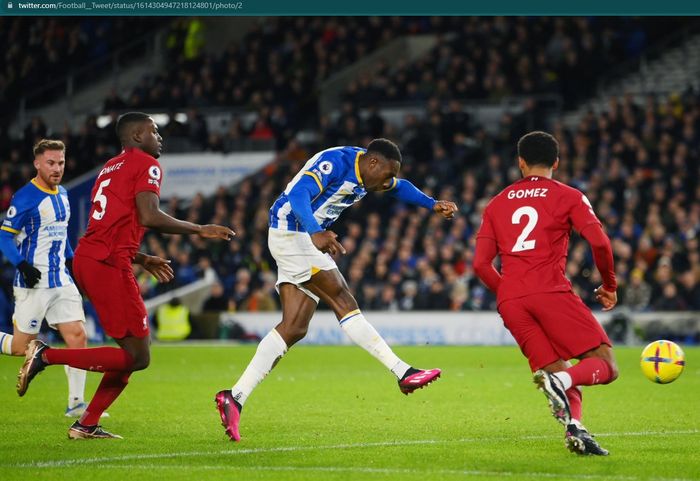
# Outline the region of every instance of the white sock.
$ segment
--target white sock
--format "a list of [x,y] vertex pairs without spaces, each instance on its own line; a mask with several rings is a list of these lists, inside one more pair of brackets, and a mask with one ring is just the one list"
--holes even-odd
[[339,322],[341,327],[353,342],[364,349],[381,362],[386,367],[400,379],[402,378],[410,366],[403,361],[395,354],[384,340],[371,324],[367,321],[359,309],[357,309],[345,315]]
[[256,386],[261,382],[274,367],[279,360],[287,351],[287,345],[276,330],[272,329],[260,342],[254,356],[237,382],[231,389],[232,394],[235,400],[242,406]]
[[565,371],[560,371],[552,374],[555,376],[562,382],[565,391],[572,387],[572,379],[570,375]]
[[84,394],[86,379],[86,372],[85,370],[73,368],[66,365],[64,366],[68,382],[69,389],[68,402],[68,407],[71,408],[79,404],[84,402]]
[[0,332],[0,354],[12,355],[12,350],[11,350],[13,335],[4,332]]

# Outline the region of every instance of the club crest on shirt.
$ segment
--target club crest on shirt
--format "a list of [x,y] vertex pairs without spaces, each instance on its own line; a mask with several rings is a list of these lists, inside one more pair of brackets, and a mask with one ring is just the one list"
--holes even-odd
[[333,164],[331,162],[327,161],[323,161],[318,164],[318,168],[321,173],[327,175],[331,173],[333,168]]
[[148,171],[149,175],[152,179],[159,180],[161,177],[161,171],[159,167],[155,165],[154,165],[150,167]]

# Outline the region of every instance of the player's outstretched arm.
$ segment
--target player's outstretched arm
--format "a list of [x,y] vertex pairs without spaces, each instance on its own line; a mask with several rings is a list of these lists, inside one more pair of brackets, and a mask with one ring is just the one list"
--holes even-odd
[[453,218],[458,209],[454,202],[443,200],[436,200],[424,193],[407,180],[394,178],[395,182],[386,192],[403,202],[413,205],[417,205],[431,210],[442,215],[448,219]]
[[153,256],[140,252],[135,255],[133,263],[141,265],[146,270],[154,276],[159,282],[164,283],[170,282],[174,277],[174,273],[170,265],[171,261],[168,259],[164,259],[157,256]]
[[158,231],[163,233],[176,234],[196,234],[208,239],[215,239],[230,240],[235,234],[230,228],[211,224],[207,225],[201,225],[177,219],[161,211],[159,207],[160,198],[153,192],[149,191],[144,191],[136,194],[136,200],[139,222],[144,226]]

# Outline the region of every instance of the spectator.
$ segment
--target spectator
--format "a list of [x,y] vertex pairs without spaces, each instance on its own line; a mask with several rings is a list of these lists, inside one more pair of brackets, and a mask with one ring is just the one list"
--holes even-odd
[[662,288],[662,294],[660,298],[656,299],[653,303],[654,310],[661,311],[673,311],[686,310],[688,306],[687,305],[683,298],[678,295],[678,287],[672,282],[667,282]]
[[169,303],[161,305],[157,311],[156,317],[158,326],[156,336],[158,340],[167,341],[177,341],[186,339],[191,332],[190,315],[189,308],[182,304],[179,298],[173,297]]
[[644,273],[639,269],[634,269],[631,274],[629,283],[625,288],[622,295],[624,305],[635,311],[641,311],[645,310],[649,307],[651,296],[651,287],[644,280]]
[[235,307],[226,296],[223,285],[218,282],[212,285],[210,295],[204,303],[202,310],[206,313],[218,313],[228,311],[232,306],[235,311]]

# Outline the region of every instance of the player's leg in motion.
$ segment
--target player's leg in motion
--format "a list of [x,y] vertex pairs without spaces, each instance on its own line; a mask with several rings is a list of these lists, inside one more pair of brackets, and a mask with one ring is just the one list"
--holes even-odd
[[552,376],[559,380],[569,396],[570,404],[579,406],[578,416],[574,416],[572,411],[572,422],[567,425],[566,440],[567,447],[573,452],[580,454],[606,455],[610,454],[596,442],[581,423],[581,393],[578,386],[586,386],[612,383],[618,376],[618,371],[612,348],[605,343],[598,347],[583,354],[577,364],[566,368],[553,370]]
[[581,422],[582,414],[582,395],[579,386],[611,383],[617,378],[617,368],[611,346],[604,344],[584,354],[580,362],[572,367],[570,363],[561,360],[551,364],[536,372],[534,380],[547,396],[546,382],[551,383],[552,388],[566,393],[567,403],[570,408],[570,420],[565,423],[566,427],[565,441],[568,449],[578,454],[609,455],[608,451],[601,447],[590,434]]
[[131,372],[145,369],[150,362],[149,338],[126,337],[116,340],[121,348],[107,347],[76,349],[55,349],[38,340],[30,341],[24,361],[18,377],[17,391],[20,396],[24,395],[32,379],[48,365],[60,364],[91,371],[104,372],[104,376],[93,397],[82,416],[69,429],[68,436],[72,439],[97,438],[120,438],[122,437],[104,431],[97,423],[102,414],[120,394],[126,386]]
[[349,290],[345,280],[337,269],[318,271],[304,286],[329,305],[336,315],[341,327],[353,342],[367,351],[378,360],[397,377],[400,390],[405,394],[410,394],[415,390],[423,387],[440,377],[441,371],[437,369],[421,370],[413,368],[398,357],[376,330],[365,318]]
[[618,370],[613,351],[611,347],[603,343],[602,345],[585,353],[580,356],[580,361],[575,365],[563,370],[554,371],[554,375],[559,378],[566,389],[572,386],[587,386],[599,384],[607,384],[613,382],[618,376]]
[[282,321],[263,338],[257,348],[256,353],[243,373],[231,390],[223,390],[216,394],[215,400],[227,435],[234,441],[240,441],[239,424],[241,411],[248,397],[259,383],[265,378],[291,346],[303,338],[306,334],[311,319],[317,307],[317,302],[291,283],[284,283],[279,286],[280,297],[283,311]]
[[[67,365],[64,366],[69,385],[68,404],[65,415],[68,417],[78,417],[82,415],[85,410],[84,392],[86,380],[86,371],[81,369],[74,368]],[[57,325],[59,331],[67,347],[72,349],[83,348],[87,348],[87,337],[83,323],[78,320],[73,322],[61,323]]]

